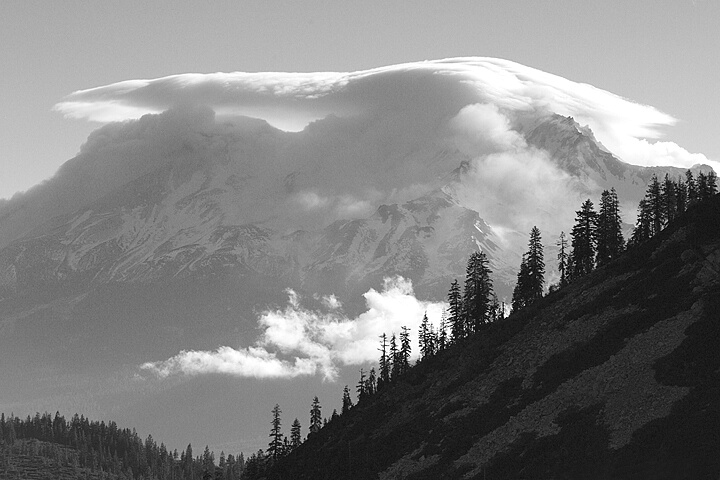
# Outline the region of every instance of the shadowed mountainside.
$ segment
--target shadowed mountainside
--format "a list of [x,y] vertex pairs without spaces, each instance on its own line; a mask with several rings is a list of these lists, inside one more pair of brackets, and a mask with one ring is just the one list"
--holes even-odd
[[329,424],[275,466],[268,478],[373,478],[388,479],[465,478],[702,479],[720,476],[720,356],[716,355],[720,337],[720,197],[716,197],[692,209],[651,240],[631,250],[617,260],[541,300],[467,340],[421,362],[391,387],[366,399]]

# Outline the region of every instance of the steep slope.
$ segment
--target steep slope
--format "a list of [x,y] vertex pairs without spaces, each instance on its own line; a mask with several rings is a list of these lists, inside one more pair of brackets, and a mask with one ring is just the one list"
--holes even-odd
[[720,196],[696,207],[650,241],[627,252],[623,257],[541,300],[470,339],[420,363],[393,386],[361,402],[343,416],[331,422],[276,466],[269,478],[379,478],[384,479],[521,478],[714,479],[720,475],[720,357],[716,354],[720,333]]

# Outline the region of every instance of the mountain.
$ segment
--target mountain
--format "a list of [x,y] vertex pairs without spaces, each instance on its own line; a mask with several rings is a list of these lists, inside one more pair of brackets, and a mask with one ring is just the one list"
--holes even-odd
[[622,257],[536,302],[468,339],[420,362],[388,388],[362,400],[354,407],[328,424],[270,470],[266,478],[369,478],[392,479],[461,478],[708,479],[720,476],[720,375],[720,358],[716,353],[720,332],[720,196],[716,196],[690,210],[651,240],[627,251]]
[[[580,201],[613,186],[621,193],[625,215],[631,217],[652,173],[678,175],[678,168],[638,167],[621,162],[600,145],[588,129],[561,115],[544,115],[531,121],[522,118],[506,126],[513,145],[502,151],[495,140],[468,143],[446,126],[458,105],[443,105],[425,119],[404,113],[341,118],[330,115],[297,132],[283,132],[258,119],[220,120],[207,108],[182,108],[102,127],[92,134],[77,156],[61,167],[56,176],[0,205],[0,381],[6,385],[0,404],[17,413],[60,409],[99,417],[148,418],[148,425],[162,428],[160,416],[146,416],[159,398],[177,405],[186,393],[171,395],[166,389],[189,388],[166,383],[150,386],[138,380],[138,367],[147,362],[167,359],[182,351],[209,351],[221,345],[250,345],[257,337],[258,313],[287,301],[286,288],[306,297],[335,295],[349,318],[365,311],[365,292],[381,287],[384,278],[399,275],[412,281],[415,294],[422,300],[444,300],[451,280],[463,277],[468,254],[480,248],[488,255],[498,297],[509,300],[529,227],[538,223],[551,247],[559,230],[568,230]],[[217,378],[210,389],[231,388]],[[198,409],[189,399],[181,406],[189,411]],[[208,424],[205,435],[216,431]]]

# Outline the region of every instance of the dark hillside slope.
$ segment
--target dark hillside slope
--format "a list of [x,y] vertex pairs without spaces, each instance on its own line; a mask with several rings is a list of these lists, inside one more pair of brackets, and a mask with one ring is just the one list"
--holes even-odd
[[344,415],[330,423],[274,467],[268,478],[491,479],[718,479],[720,471],[720,196],[692,209],[649,242],[631,250],[621,258],[480,333],[463,344],[452,347],[414,367],[391,388],[364,400]]

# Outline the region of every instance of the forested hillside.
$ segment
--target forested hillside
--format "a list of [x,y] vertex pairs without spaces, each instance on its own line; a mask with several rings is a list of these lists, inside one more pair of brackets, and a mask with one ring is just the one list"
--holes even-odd
[[655,181],[641,205],[638,225],[628,251],[579,276],[576,270],[571,281],[504,318],[482,325],[472,334],[427,357],[395,378],[391,384],[364,397],[288,454],[268,464],[268,472],[258,472],[257,478],[378,478],[382,479],[469,478],[515,479],[520,478],[716,479],[720,473],[720,358],[717,354],[720,338],[720,199],[717,195],[696,203],[683,212],[668,209],[664,199],[654,212],[647,200],[667,198]]

